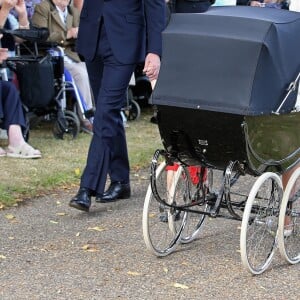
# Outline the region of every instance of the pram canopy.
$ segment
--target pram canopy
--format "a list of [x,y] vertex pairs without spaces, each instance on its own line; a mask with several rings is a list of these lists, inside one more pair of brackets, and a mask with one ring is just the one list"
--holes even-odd
[[[206,13],[196,14],[174,14],[163,34],[163,53],[162,64],[158,82],[153,93],[152,104],[172,106],[252,116],[269,114],[277,109],[286,95],[286,90],[291,82],[295,80],[300,70],[300,41],[299,37],[300,27],[300,14],[290,11],[267,8],[244,7],[235,6],[231,7],[216,7],[209,9]],[[294,97],[289,97],[285,104],[280,112],[288,112],[294,107],[296,97],[294,92]]]

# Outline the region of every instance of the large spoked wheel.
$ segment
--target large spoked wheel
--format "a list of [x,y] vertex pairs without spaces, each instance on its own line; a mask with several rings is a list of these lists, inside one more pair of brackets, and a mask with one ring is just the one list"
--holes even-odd
[[[166,256],[175,250],[180,240],[180,235],[183,229],[185,220],[186,218],[184,213],[179,217],[180,212],[158,201],[154,195],[150,183],[149,185],[145,199],[143,211],[143,234],[145,243],[148,249],[156,256]],[[174,193],[174,187],[177,185],[174,183],[175,177],[170,180],[167,176],[166,164],[163,160],[158,166],[154,174],[152,172],[151,176],[155,176],[155,183],[156,191],[160,198],[165,200],[169,204],[173,203],[173,197],[170,193]]]
[[289,180],[283,196],[283,198],[280,210],[279,221],[278,237],[279,249],[282,256],[291,264],[295,264],[300,262],[300,168],[297,168],[293,173]]
[[263,174],[257,179],[250,192],[245,208],[242,221],[240,241],[241,258],[244,266],[253,274],[261,274],[267,269],[271,262],[276,248],[277,238],[278,221],[280,206],[282,195],[282,185],[280,177],[274,173],[268,172]]
[[198,237],[203,223],[205,219],[205,214],[202,212],[207,212],[209,208],[205,201],[205,194],[209,187],[203,185],[201,186],[199,182],[201,180],[200,177],[201,167],[197,166],[190,167],[186,167],[180,166],[176,172],[174,176],[176,176],[175,181],[176,184],[174,192],[174,197],[173,201],[178,206],[184,206],[194,211],[188,211],[184,212],[179,210],[176,218],[171,220],[175,224],[171,224],[177,232],[176,221],[177,223],[179,218],[185,215],[186,219],[183,231],[180,237],[180,242],[184,244],[191,242]]
[[65,117],[61,118],[58,117],[54,124],[53,130],[53,134],[55,138],[60,139],[64,139],[68,138],[75,139],[78,135],[80,131],[80,122],[78,116],[73,112],[69,110],[65,110],[64,112],[64,116]]

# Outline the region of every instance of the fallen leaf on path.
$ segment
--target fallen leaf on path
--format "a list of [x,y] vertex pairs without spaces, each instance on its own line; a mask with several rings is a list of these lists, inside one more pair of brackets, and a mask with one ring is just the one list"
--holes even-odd
[[89,227],[88,230],[100,231],[99,232],[106,230],[104,228],[97,226],[93,227]]
[[6,256],[2,255],[0,255],[0,259],[6,259]]
[[79,237],[80,236],[80,232],[78,232],[77,234],[76,232],[76,237]]
[[54,224],[58,224],[58,222],[53,220],[50,220],[50,223]]
[[9,220],[15,219],[15,216],[11,214],[6,214],[5,217]]
[[118,224],[113,227],[117,228],[124,228],[124,225],[120,224]]
[[139,276],[142,274],[137,272],[132,271],[128,271],[127,274],[133,276]]
[[99,250],[95,248],[90,248],[92,249],[88,249],[85,251],[90,252],[99,252]]
[[168,273],[168,268],[164,267],[163,269],[165,273]]
[[76,176],[80,175],[81,172],[79,168],[75,168],[74,173],[75,171],[75,175],[78,175]]
[[177,288],[185,289],[189,289],[189,287],[185,285],[178,283],[174,283],[173,286]]
[[96,246],[91,244],[87,244],[83,246],[82,245],[82,249],[85,251],[90,252],[96,252],[100,251],[96,248]]
[[64,212],[60,212],[55,214],[58,216],[63,216],[68,215]]

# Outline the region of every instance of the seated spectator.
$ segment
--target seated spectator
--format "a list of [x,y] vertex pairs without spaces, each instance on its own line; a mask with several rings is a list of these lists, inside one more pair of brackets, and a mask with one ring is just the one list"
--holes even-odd
[[[4,81],[0,80],[0,127],[7,130],[8,138],[8,145],[7,149],[0,148],[0,157],[4,156],[18,158],[41,158],[41,153],[39,150],[35,149],[27,143],[25,141],[23,136],[22,129],[26,129],[26,123],[22,106],[21,100],[18,92],[14,84],[8,81]],[[8,57],[8,50],[4,48],[0,48],[0,64]]]
[[[70,2],[70,0],[43,0],[40,4],[36,4],[34,13],[32,17],[32,24],[37,27],[48,27],[50,34],[48,41],[56,43],[64,48],[65,54],[64,60],[65,68],[71,73],[76,85],[84,99],[88,110],[93,109],[93,102],[89,80],[89,79],[85,63],[80,61],[78,54],[74,50],[78,32],[79,18],[79,12]],[[92,124],[86,119],[82,119],[82,129],[87,132],[92,132]]]
[[[15,29],[19,27],[23,29],[27,29],[29,28],[29,24],[27,12],[25,2],[25,0],[0,0],[0,4],[1,8],[0,13],[0,26],[1,28],[5,27],[5,24],[10,21],[13,28],[8,28],[11,29]],[[16,19],[12,13],[13,9],[18,19]]]
[[281,0],[265,0],[261,1],[250,1],[250,6],[265,7],[281,9],[283,8],[283,5],[285,5],[285,1]]
[[[36,4],[40,3],[43,0],[24,0],[27,13],[28,17],[29,21],[30,20],[34,12],[34,8]],[[17,19],[18,15],[18,14],[14,8],[11,12],[11,14],[15,16]]]
[[[19,28],[24,29],[29,28],[29,22],[26,9],[25,2],[24,0],[12,0],[14,1],[6,0],[0,0],[1,13],[0,23],[0,27],[9,30],[15,30]],[[4,34],[1,40],[1,46],[4,48],[8,48],[8,53],[9,57],[15,56],[15,48],[16,42],[22,42],[22,40],[9,34]],[[13,73],[7,68],[7,75],[9,80],[13,80]],[[14,9],[15,14],[12,13]]]

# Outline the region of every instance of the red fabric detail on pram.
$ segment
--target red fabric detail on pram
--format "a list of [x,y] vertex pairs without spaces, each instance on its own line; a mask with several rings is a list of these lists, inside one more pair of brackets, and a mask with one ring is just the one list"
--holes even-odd
[[166,166],[166,170],[169,171],[177,171],[179,167],[179,164],[172,164],[174,165],[170,165]]
[[[197,166],[189,166],[188,169],[192,183],[195,185],[197,185],[199,182],[199,178],[201,171],[203,167]],[[178,164],[174,163],[176,164],[166,166],[166,170],[169,171],[177,171],[179,167],[179,164]],[[204,183],[207,179],[207,168],[204,168],[203,181]]]

